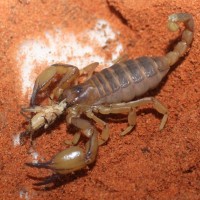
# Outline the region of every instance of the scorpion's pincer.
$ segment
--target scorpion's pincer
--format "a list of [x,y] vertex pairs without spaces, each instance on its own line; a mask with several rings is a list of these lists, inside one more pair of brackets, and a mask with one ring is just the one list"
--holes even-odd
[[85,158],[85,154],[81,148],[77,146],[73,146],[60,152],[51,160],[47,162],[43,163],[27,163],[25,164],[31,167],[42,168],[50,169],[59,174],[67,174],[78,170],[83,168],[87,166],[87,162]]

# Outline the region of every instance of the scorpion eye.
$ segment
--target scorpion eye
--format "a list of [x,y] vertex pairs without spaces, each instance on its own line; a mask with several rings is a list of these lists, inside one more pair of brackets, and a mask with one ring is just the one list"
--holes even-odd
[[83,90],[84,89],[80,86],[77,86],[73,89],[75,89],[76,93],[80,94]]

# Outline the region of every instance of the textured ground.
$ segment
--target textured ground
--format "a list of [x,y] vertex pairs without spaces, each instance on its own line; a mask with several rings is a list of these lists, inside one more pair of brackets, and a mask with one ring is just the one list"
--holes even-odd
[[[200,49],[199,41],[200,37],[200,0],[193,1],[179,0],[174,1],[160,0],[145,1],[127,0],[122,1],[112,0],[79,1],[75,0],[9,0],[0,2],[0,75],[1,79],[0,86],[0,183],[1,199],[112,199],[179,199],[183,200],[194,199],[200,199],[200,126],[199,122],[200,116],[200,63],[199,59]],[[30,92],[37,74],[48,65],[57,62],[67,62],[82,67],[94,61],[100,62],[100,68],[110,64],[112,60],[123,54],[127,54],[132,58],[144,55],[162,55],[169,50],[178,34],[169,33],[166,28],[166,20],[169,14],[176,12],[189,12],[194,16],[195,24],[195,31],[194,40],[190,51],[173,69],[156,90],[149,92],[146,96],[155,96],[169,108],[169,119],[163,131],[159,133],[158,128],[161,117],[151,107],[138,109],[137,125],[132,133],[122,138],[118,134],[126,126],[126,122],[109,122],[111,131],[109,143],[100,147],[96,163],[87,170],[83,170],[72,175],[68,175],[55,181],[55,187],[48,189],[44,187],[34,187],[33,183],[46,176],[51,175],[51,171],[34,169],[25,166],[24,163],[36,160],[48,160],[57,152],[65,148],[64,140],[72,138],[71,134],[67,134],[64,121],[55,125],[49,132],[36,138],[36,152],[30,153],[30,143],[29,139],[23,146],[18,145],[17,138],[18,134],[25,129],[25,120],[20,113],[20,108],[29,103]]]

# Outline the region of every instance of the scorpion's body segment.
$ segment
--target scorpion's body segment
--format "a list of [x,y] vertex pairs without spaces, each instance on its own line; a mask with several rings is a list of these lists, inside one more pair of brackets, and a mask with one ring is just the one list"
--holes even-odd
[[[72,124],[82,130],[82,132],[88,139],[84,152],[80,147],[71,147],[57,154],[51,161],[44,163],[28,163],[29,166],[41,168],[49,168],[60,174],[66,174],[83,168],[89,164],[95,161],[98,149],[98,145],[105,143],[108,139],[109,135],[108,125],[101,119],[94,115],[97,113],[105,114],[116,113],[128,113],[128,127],[120,134],[124,135],[132,130],[136,122],[136,116],[135,107],[149,103],[152,103],[155,109],[163,115],[159,130],[163,128],[167,120],[168,112],[167,108],[159,101],[152,97],[148,97],[132,101],[134,98],[139,96],[156,87],[168,72],[171,66],[175,64],[189,49],[193,39],[194,24],[193,17],[189,14],[185,13],[171,14],[168,20],[168,27],[170,31],[176,31],[180,28],[177,23],[183,22],[185,29],[182,34],[181,41],[177,43],[173,50],[169,52],[164,56],[156,57],[141,57],[134,60],[129,60],[117,63],[112,66],[92,75],[97,63],[93,63],[89,65],[81,71],[76,67],[69,65],[57,64],[47,69],[39,75],[35,82],[32,97],[30,103],[31,107],[21,111],[36,113],[31,119],[26,133],[32,134],[42,127],[46,128],[56,120],[61,114],[66,114],[66,120],[68,124]],[[56,75],[63,75],[63,77],[53,91],[50,98],[58,101],[49,106],[35,106],[35,99],[38,93],[42,88],[47,87]],[[81,118],[82,113],[104,127],[100,138],[98,138],[98,133],[96,129],[88,120]],[[80,84],[76,84],[76,79],[85,72],[88,74],[88,79]],[[79,141],[80,134],[77,134],[74,141],[74,145]]]
[[[169,68],[162,69],[160,65],[162,62],[162,58],[157,57],[153,58],[149,57],[141,57],[134,60],[129,60],[122,63],[118,63],[97,73],[96,73],[87,81],[77,86],[75,86],[63,92],[62,98],[64,99],[67,98],[69,103],[71,101],[72,104],[86,104],[93,105],[108,104],[124,102],[128,102],[134,99],[134,98],[142,95],[148,91],[156,87],[169,70]],[[75,94],[77,94],[78,98],[74,98]],[[72,100],[68,99],[72,96]]]

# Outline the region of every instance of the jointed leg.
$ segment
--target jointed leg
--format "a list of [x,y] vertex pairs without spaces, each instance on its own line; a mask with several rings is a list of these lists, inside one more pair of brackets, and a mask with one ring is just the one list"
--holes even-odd
[[84,68],[80,70],[80,75],[84,75],[87,74],[86,80],[90,78],[99,64],[98,62],[93,62],[95,63],[92,63],[84,67]]
[[161,123],[159,127],[159,130],[162,130],[164,127],[167,121],[168,115],[168,110],[160,101],[153,97],[147,97],[134,101],[127,103],[128,104],[134,107],[145,105],[149,103],[152,103],[154,108],[161,114],[163,114],[163,119],[162,117]]
[[77,145],[79,141],[81,134],[80,132],[76,132],[73,137],[72,141],[66,140],[65,143],[69,145]]
[[91,125],[92,124],[88,121],[84,119],[76,117],[75,117],[71,119],[71,124],[72,124],[81,130],[85,136],[89,138],[89,140],[86,144],[86,163],[89,164],[93,162],[94,162],[95,159],[97,154],[98,148],[98,133],[95,127]]
[[128,122],[129,126],[119,135],[123,136],[126,135],[126,134],[131,132],[134,127],[136,123],[136,113],[135,108],[132,108],[132,106],[128,115]]
[[166,107],[159,101],[153,97],[147,97],[138,100],[125,103],[121,103],[111,104],[108,106],[102,106],[104,105],[97,106],[93,106],[92,111],[93,109],[93,112],[104,114],[110,114],[125,113],[129,113],[128,116],[128,121],[129,125],[122,133],[122,135],[124,135],[131,131],[135,124],[136,118],[135,108],[139,106],[145,105],[151,103],[152,103],[154,108],[160,113],[164,115],[163,116],[159,129],[160,130],[162,130],[166,123],[168,115],[168,111]]
[[[125,104],[127,103],[123,103],[118,106],[118,104],[111,104],[108,106],[104,106],[102,105],[98,106],[94,106],[93,109],[94,112],[104,114],[117,114],[119,113],[124,114],[122,113],[127,114],[128,112],[128,122],[129,126],[119,135],[125,135],[131,131],[135,125],[136,121],[136,115],[135,108],[128,105]],[[114,106],[117,105],[116,107]]]
[[97,123],[101,125],[102,127],[103,125],[103,129],[102,132],[100,136],[101,137],[98,141],[99,146],[100,145],[104,145],[102,144],[106,143],[109,138],[109,129],[108,124],[96,116],[94,114],[92,111],[93,110],[87,110],[85,113],[87,117],[88,117],[93,120]]
[[122,63],[128,60],[129,58],[127,54],[124,54],[118,57],[114,60],[112,61],[114,64],[118,63]]

